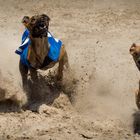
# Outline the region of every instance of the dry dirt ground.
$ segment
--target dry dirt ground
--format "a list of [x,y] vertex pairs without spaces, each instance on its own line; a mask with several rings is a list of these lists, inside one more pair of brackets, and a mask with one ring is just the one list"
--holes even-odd
[[[0,140],[12,139],[10,140],[20,140],[26,139],[33,140],[82,140],[86,139],[101,140],[136,140],[140,139],[140,135],[132,133],[135,132],[140,133],[140,114],[137,110],[134,98],[134,92],[138,87],[138,82],[140,78],[139,73],[129,53],[130,45],[134,42],[140,43],[140,0],[134,0],[57,0],[0,0],[0,62],[1,78],[0,87],[8,91],[4,95],[0,89],[0,94],[1,100],[12,98],[15,94],[22,97],[24,93],[21,88],[21,81],[18,69],[19,56],[14,53],[15,49],[20,45],[22,32],[23,32],[24,28],[21,23],[22,17],[26,15],[30,16],[35,14],[44,13],[51,17],[50,30],[53,34],[53,35],[61,39],[64,43],[68,52],[70,64],[74,75],[70,76],[64,80],[66,82],[65,89],[63,92],[54,86],[41,88],[39,94],[44,91],[47,96],[47,100],[40,103],[38,97],[32,104],[32,108],[37,107],[37,113],[29,110],[18,112],[8,101],[0,103]],[[72,103],[65,93],[73,92],[75,98]],[[70,80],[71,76],[77,79],[76,85]],[[43,77],[47,76],[47,72],[41,72]],[[44,81],[44,83],[48,84],[48,81]]]

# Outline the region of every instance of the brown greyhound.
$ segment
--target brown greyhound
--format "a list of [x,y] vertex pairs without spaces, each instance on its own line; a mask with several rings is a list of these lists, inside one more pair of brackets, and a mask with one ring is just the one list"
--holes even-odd
[[60,51],[60,53],[57,61],[53,61],[48,58],[48,54],[50,47],[49,43],[48,42],[48,30],[50,18],[47,15],[44,14],[40,15],[36,15],[31,17],[25,16],[22,20],[22,22],[29,31],[29,38],[31,43],[30,44],[28,48],[27,59],[27,60],[30,65],[30,67],[22,63],[21,58],[19,64],[19,69],[21,74],[23,86],[23,89],[26,90],[27,86],[27,82],[28,72],[30,72],[31,78],[34,81],[36,81],[37,77],[37,70],[40,69],[47,70],[47,69],[52,67],[57,63],[59,63],[57,77],[57,79],[61,81],[63,77],[63,71],[64,65],[68,68],[69,66],[67,53],[65,49],[65,46],[62,44]]
[[[130,54],[132,55],[136,65],[139,71],[140,71],[140,45],[135,45],[137,44],[133,43],[130,48]],[[140,108],[140,80],[139,83],[139,88],[135,93],[136,100],[136,104],[139,110]]]

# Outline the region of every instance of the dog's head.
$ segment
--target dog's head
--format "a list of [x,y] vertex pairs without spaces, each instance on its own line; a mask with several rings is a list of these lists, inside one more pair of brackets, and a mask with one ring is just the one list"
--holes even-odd
[[28,30],[29,30],[32,37],[37,37],[35,38],[42,37],[46,37],[47,35],[49,24],[50,19],[47,15],[43,14],[41,15],[36,15],[31,17],[31,18],[27,16],[24,16],[22,20],[22,22]]
[[133,43],[130,48],[130,50],[129,50],[131,55],[132,55],[137,66],[140,71],[140,45],[135,45],[137,44]]

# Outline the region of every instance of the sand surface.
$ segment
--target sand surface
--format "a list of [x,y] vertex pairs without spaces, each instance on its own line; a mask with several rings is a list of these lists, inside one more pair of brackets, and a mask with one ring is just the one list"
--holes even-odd
[[[21,88],[21,81],[18,68],[19,57],[14,52],[16,48],[20,45],[22,32],[25,29],[21,23],[22,18],[26,15],[31,16],[35,14],[39,14],[46,13],[51,19],[50,26],[50,30],[54,36],[62,40],[66,46],[72,71],[74,73],[73,77],[78,81],[73,91],[73,84],[68,82],[70,77],[68,78],[65,91],[55,90],[47,92],[47,88],[43,90],[48,94],[48,100],[40,103],[37,98],[34,102],[33,107],[38,105],[37,112],[29,110],[17,112],[15,108],[11,107],[7,101],[0,104],[0,140],[12,139],[10,140],[20,140],[26,139],[33,140],[82,140],[86,139],[101,140],[136,140],[140,139],[139,135],[132,133],[136,127],[140,131],[140,114],[137,109],[135,104],[134,91],[138,88],[139,72],[137,69],[129,52],[129,48],[133,42],[140,43],[140,0],[74,0],[4,0],[0,0],[0,62],[1,78],[0,87],[1,87],[7,90],[6,94],[11,94],[6,96],[0,96],[2,100],[9,99],[15,95],[19,96],[24,94]],[[74,91],[75,97],[73,104],[64,92]],[[43,77],[47,76],[47,72],[42,72]]]

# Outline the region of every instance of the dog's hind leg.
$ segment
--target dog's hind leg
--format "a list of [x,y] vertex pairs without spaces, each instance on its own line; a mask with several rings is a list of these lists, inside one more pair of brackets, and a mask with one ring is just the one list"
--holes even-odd
[[23,90],[26,91],[27,91],[28,85],[27,81],[28,71],[28,67],[22,64],[21,60],[19,63],[19,70],[21,75],[22,81]]

